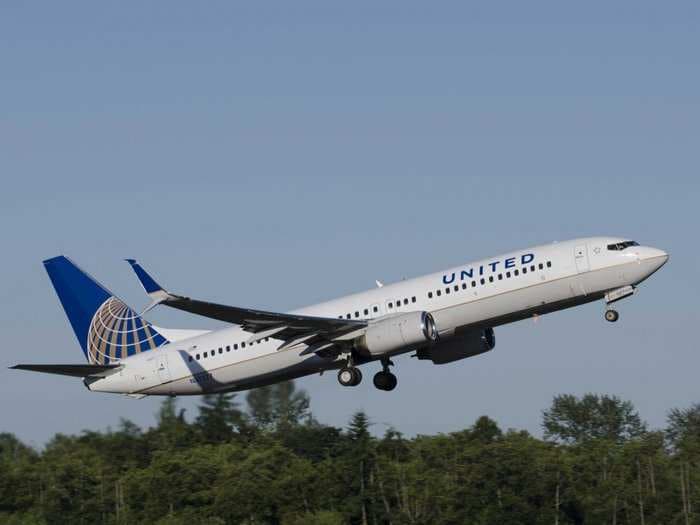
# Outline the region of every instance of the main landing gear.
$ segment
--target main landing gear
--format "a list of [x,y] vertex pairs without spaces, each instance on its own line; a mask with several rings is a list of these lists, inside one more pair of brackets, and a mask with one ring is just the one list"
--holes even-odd
[[394,364],[388,359],[382,361],[383,370],[375,374],[373,381],[375,387],[380,390],[386,391],[390,391],[394,389],[397,385],[397,379],[395,375],[389,371],[389,366]]
[[349,364],[340,369],[338,373],[338,379],[339,383],[343,386],[355,386],[359,385],[362,380],[362,374],[359,368],[352,366],[349,362]]
[[[388,391],[394,390],[397,385],[397,379],[395,375],[389,371],[389,366],[394,364],[388,359],[382,359],[383,370],[374,375],[373,382],[374,386],[379,390]],[[362,374],[359,368],[355,367],[351,359],[349,359],[346,365],[341,368],[338,372],[338,380],[341,385],[346,387],[359,385],[362,380]]]

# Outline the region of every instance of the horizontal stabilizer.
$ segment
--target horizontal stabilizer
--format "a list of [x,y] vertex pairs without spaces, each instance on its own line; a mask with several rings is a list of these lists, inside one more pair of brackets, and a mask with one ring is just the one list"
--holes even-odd
[[100,376],[105,376],[116,371],[122,365],[114,364],[104,365],[82,364],[20,364],[10,367],[12,369],[23,370],[62,375],[77,377]]

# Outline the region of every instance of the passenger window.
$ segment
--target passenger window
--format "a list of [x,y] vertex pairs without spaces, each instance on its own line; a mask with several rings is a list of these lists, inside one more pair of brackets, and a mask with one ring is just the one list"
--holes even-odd
[[448,294],[450,293],[450,289],[448,286],[445,290],[445,293]]
[[471,281],[473,282],[471,284],[473,288],[476,287],[477,284],[476,281]]
[[364,313],[365,317],[367,315],[369,315],[369,309],[364,309]]
[[219,349],[219,354],[222,354],[223,353],[223,349],[221,346]]
[[511,272],[506,272],[506,278],[511,278]]
[[490,277],[489,275],[489,282],[493,283],[494,282],[494,278],[492,274]]
[[232,346],[228,345],[226,347],[226,352],[230,352],[231,351],[231,347]]
[[455,284],[454,289],[455,292],[459,290],[459,286],[457,284],[456,286]]
[[539,263],[539,269],[542,270],[544,269],[544,265],[543,263]]
[[241,343],[241,348],[245,348],[246,347],[246,343],[244,342]]
[[200,360],[200,354],[196,354],[196,360]]
[[359,318],[359,311],[356,311],[355,314],[355,318]]
[[535,272],[536,270],[535,264],[534,266],[533,264],[530,268],[531,272]]
[[514,275],[517,276],[519,276],[519,270],[517,269],[514,270]]
[[404,305],[408,305],[409,302],[407,298],[405,298],[404,301]]
[[503,278],[503,274],[498,274],[498,280],[502,280]]
[[431,291],[432,292],[428,292],[428,297],[430,300],[433,296],[433,292]]
[[437,296],[441,296],[441,290],[437,290]]
[[351,315],[349,312],[346,316],[347,319],[351,319]]
[[480,279],[480,284],[483,285],[485,284],[485,279],[483,278]]
[[190,362],[194,360],[193,359],[192,355],[190,355],[189,354],[188,359]]
[[527,273],[527,267],[523,267],[522,269],[522,273],[525,274]]
[[393,303],[391,302],[388,303],[388,307],[389,309],[393,308]]
[[552,266],[552,265],[551,261],[549,261],[546,263],[548,268],[551,268]]
[[376,313],[378,312],[378,308],[377,306],[373,306],[373,312]]
[[411,299],[412,304],[413,303],[416,303],[416,298],[414,295]]
[[238,344],[234,344],[233,346],[234,350],[237,350],[238,348]]

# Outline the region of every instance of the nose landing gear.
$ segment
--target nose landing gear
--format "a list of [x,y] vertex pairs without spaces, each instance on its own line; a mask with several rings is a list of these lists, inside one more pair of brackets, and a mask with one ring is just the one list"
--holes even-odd
[[636,291],[635,287],[631,285],[627,285],[613,290],[608,291],[605,295],[605,300],[607,307],[605,314],[604,315],[607,322],[617,322],[619,318],[619,313],[610,305],[625,298],[634,295]]
[[613,309],[607,309],[605,313],[605,317],[606,321],[611,322],[617,322],[619,318],[619,312]]
[[389,371],[389,366],[394,364],[388,359],[382,360],[383,370],[375,374],[373,381],[375,387],[380,390],[387,391],[393,390],[397,385],[397,379],[395,375]]

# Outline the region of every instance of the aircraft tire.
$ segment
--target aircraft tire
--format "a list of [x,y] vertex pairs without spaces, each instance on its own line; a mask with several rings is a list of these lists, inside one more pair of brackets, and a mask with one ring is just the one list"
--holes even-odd
[[386,371],[381,371],[376,373],[373,379],[374,386],[380,390],[386,391],[390,391],[394,389],[397,385],[397,379],[395,375],[390,372]]
[[605,312],[605,317],[606,321],[611,322],[617,322],[619,318],[619,314],[616,310],[612,309],[610,309]]
[[359,385],[362,379],[362,374],[358,368],[354,367],[342,367],[338,372],[338,379],[339,383],[343,386],[355,386]]

